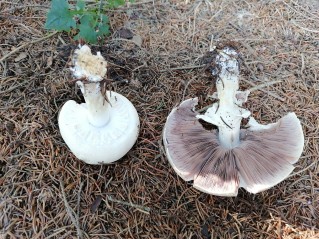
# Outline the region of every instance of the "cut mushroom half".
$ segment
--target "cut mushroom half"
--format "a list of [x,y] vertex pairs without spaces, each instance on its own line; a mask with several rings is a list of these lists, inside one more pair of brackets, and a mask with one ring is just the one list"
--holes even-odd
[[[230,48],[225,48],[217,54],[215,61],[219,72],[216,83],[219,101],[210,108],[202,115],[194,110],[198,102],[197,98],[185,100],[170,113],[164,128],[163,139],[167,158],[178,175],[186,181],[193,181],[193,186],[206,193],[221,196],[236,196],[241,186],[251,193],[257,193],[270,188],[287,178],[294,168],[293,164],[297,162],[303,150],[304,138],[300,121],[294,113],[289,113],[277,122],[267,125],[258,124],[251,116],[246,129],[240,129],[241,119],[250,117],[250,112],[242,107],[242,103],[246,102],[249,92],[238,91],[238,79],[239,71],[236,51]],[[198,119],[216,125],[219,129],[206,130]]]

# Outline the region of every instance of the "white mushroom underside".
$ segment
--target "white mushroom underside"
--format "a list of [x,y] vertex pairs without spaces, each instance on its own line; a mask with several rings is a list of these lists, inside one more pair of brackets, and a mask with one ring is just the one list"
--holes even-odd
[[58,119],[60,131],[63,138],[67,145],[77,158],[89,164],[105,164],[114,162],[124,156],[133,146],[138,136],[139,128],[139,118],[136,110],[130,101],[123,96],[115,92],[107,92],[108,98],[112,105],[109,109],[110,117],[108,122],[105,126],[97,127],[91,124],[88,115],[87,103],[79,104],[72,100],[66,102],[60,112]]
[[221,196],[236,196],[239,187],[244,187],[248,192],[257,193],[263,191],[277,184],[286,178],[294,169],[293,163],[297,161],[301,154],[303,149],[303,132],[299,121],[294,113],[290,113],[269,127],[259,127],[256,123],[252,129],[254,130],[240,130],[240,144],[232,149],[228,149],[220,145],[217,130],[207,131],[201,124],[196,117],[197,113],[193,110],[198,100],[196,98],[187,100],[181,103],[179,107],[175,108],[168,117],[164,130],[164,143],[169,161],[176,172],[186,181],[194,180],[194,187],[204,192]]

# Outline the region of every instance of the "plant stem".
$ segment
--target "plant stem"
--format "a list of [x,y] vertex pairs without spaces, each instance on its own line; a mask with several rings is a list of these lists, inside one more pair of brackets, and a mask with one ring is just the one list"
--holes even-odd
[[101,13],[103,6],[103,0],[100,0],[99,9],[99,15]]

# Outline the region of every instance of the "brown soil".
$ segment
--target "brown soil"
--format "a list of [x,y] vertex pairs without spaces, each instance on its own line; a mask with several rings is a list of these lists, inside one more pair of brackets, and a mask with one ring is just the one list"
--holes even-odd
[[[0,214],[0,238],[204,238],[248,238],[271,238],[300,239],[319,238],[319,178],[318,149],[319,109],[319,5],[317,0],[248,1],[166,0],[144,0],[109,12],[112,35],[92,49],[99,50],[109,62],[109,77],[113,82],[109,87],[130,99],[136,107],[141,121],[140,134],[136,144],[126,156],[114,164],[101,166],[89,166],[76,159],[68,149],[60,135],[57,122],[57,115],[65,101],[72,99],[83,103],[83,97],[71,81],[69,70],[69,56],[77,44],[72,38],[72,34],[60,33],[51,35],[43,28],[49,1],[27,0],[0,1]],[[301,121],[305,136],[304,151],[293,174],[280,184],[255,196],[241,189],[237,198],[217,197],[200,192],[177,176],[165,157],[161,141],[161,134],[167,116],[174,106],[184,99],[199,96],[199,109],[213,102],[206,96],[214,92],[214,80],[205,73],[205,55],[211,44],[213,35],[212,46],[229,41],[235,42],[242,56],[241,90],[271,82],[269,86],[259,87],[252,92],[245,106],[260,123],[273,123],[290,111],[295,112]],[[141,47],[130,39],[134,36],[140,36],[143,41]]]

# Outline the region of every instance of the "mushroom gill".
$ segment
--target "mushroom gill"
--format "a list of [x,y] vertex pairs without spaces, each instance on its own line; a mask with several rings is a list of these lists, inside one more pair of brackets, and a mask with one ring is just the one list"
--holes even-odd
[[164,134],[164,143],[168,160],[178,175],[186,181],[194,180],[194,187],[206,193],[222,196],[236,196],[239,187],[244,187],[248,192],[257,193],[263,191],[277,184],[283,180],[293,171],[294,167],[292,164],[298,160],[302,152],[303,146],[303,132],[299,121],[294,113],[290,113],[282,118],[276,123],[265,129],[254,130],[246,129],[241,129],[240,136],[240,144],[232,149],[225,148],[220,143],[218,137],[218,130],[214,129],[210,131],[205,129],[196,117],[197,114],[194,108],[198,101],[196,97],[183,102],[171,112],[165,125]]

